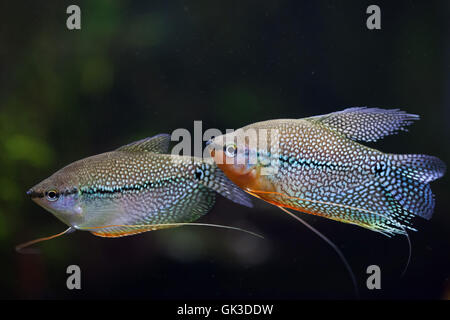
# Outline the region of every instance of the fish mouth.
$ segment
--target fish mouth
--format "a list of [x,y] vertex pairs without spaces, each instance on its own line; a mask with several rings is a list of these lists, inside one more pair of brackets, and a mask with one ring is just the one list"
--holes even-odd
[[32,199],[38,198],[42,198],[44,197],[44,193],[42,192],[38,192],[34,191],[32,188],[30,189],[25,193]]

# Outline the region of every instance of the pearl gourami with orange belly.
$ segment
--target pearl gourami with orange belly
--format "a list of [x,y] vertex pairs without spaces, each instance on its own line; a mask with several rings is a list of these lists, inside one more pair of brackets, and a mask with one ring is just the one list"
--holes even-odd
[[[387,154],[357,142],[372,142],[399,131],[406,131],[405,127],[420,117],[397,110],[387,110],[376,108],[351,108],[339,112],[301,119],[285,119],[265,121],[252,124],[222,136],[217,137],[210,141],[211,154],[217,164],[230,179],[245,191],[274,205],[328,218],[338,221],[353,224],[388,235],[405,234],[405,229],[415,230],[411,225],[411,219],[417,215],[429,220],[433,213],[435,201],[429,185],[430,182],[443,176],[447,167],[440,159],[432,156],[408,154]],[[256,134],[256,144],[251,142],[249,131]]]

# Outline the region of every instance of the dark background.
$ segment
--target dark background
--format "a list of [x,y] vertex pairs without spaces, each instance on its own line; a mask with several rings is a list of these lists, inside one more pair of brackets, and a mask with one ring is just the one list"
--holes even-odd
[[[148,298],[153,299],[238,298],[301,299],[328,298],[354,298],[350,277],[333,250],[317,236],[278,209],[255,199],[255,208],[249,210],[220,197],[213,210],[199,221],[237,226],[264,234],[265,241],[234,231],[192,227],[158,231],[121,239],[103,239],[82,231],[37,245],[41,254],[21,255],[14,252],[14,245],[34,238],[58,233],[66,227],[54,217],[30,201],[24,192],[69,162],[110,150],[137,139],[181,128],[193,131],[193,120],[203,120],[203,128],[235,129],[257,121],[280,118],[298,118],[327,113],[353,106],[374,106],[400,109],[421,115],[421,120],[410,128],[410,132],[386,138],[372,145],[386,152],[432,154],[449,163],[450,69],[450,3],[446,1],[376,1],[382,11],[382,30],[371,31],[366,28],[366,9],[373,1],[94,1],[3,1],[0,6],[0,298]],[[418,232],[410,232],[414,253],[406,276],[400,277],[409,252],[405,237],[387,238],[359,227],[304,215],[305,219],[334,241],[344,252],[356,274],[362,297],[372,299],[450,299],[450,244],[449,175],[432,184],[437,199],[435,213],[431,221],[416,219]],[[72,264],[80,265],[82,272],[82,291],[66,290],[66,267]],[[382,291],[366,290],[366,267],[372,264],[380,265],[382,273]],[[66,7],[78,3],[82,12],[82,30],[70,32],[66,27]]]

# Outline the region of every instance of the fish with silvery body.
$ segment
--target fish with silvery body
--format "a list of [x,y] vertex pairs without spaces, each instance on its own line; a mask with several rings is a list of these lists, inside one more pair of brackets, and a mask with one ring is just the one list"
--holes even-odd
[[[82,159],[66,166],[27,191],[33,201],[50,212],[69,227],[65,232],[51,237],[34,240],[20,246],[19,249],[34,243],[52,238],[73,230],[84,230],[101,237],[121,237],[153,230],[190,224],[208,212],[213,207],[217,192],[234,202],[252,208],[249,196],[226,177],[211,159],[203,159],[192,157],[167,154],[169,150],[170,134],[161,134],[153,137],[134,142],[112,151]],[[199,223],[195,225],[205,225],[238,229],[231,227]]]
[[396,154],[384,153],[359,142],[373,142],[399,131],[407,131],[405,128],[420,117],[396,109],[390,110],[363,107],[346,109],[338,112],[301,119],[285,119],[264,121],[248,125],[231,133],[216,137],[210,141],[211,154],[219,168],[237,185],[247,192],[284,210],[290,209],[346,223],[353,224],[390,236],[397,234],[406,234],[406,229],[415,230],[412,226],[412,218],[417,216],[430,220],[436,203],[429,183],[443,176],[446,170],[445,164],[437,157],[418,154]]

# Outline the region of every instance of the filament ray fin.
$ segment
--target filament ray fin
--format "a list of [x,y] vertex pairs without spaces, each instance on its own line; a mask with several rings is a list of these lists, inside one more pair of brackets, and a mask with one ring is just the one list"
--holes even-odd
[[319,231],[313,227],[305,221],[296,215],[292,213],[286,209],[280,206],[277,207],[281,209],[281,210],[285,212],[295,219],[300,222],[326,242],[329,246],[330,245],[333,249],[338,255],[341,260],[344,264],[351,278],[355,293],[356,297],[359,298],[359,292],[355,276],[347,260],[340,249],[327,237]]
[[62,232],[51,236],[39,238],[20,244],[15,247],[16,251],[19,253],[36,253],[36,251],[32,252],[26,252],[22,249],[24,249],[34,244],[45,241],[53,239],[68,233],[74,232],[76,229],[72,227],[69,227],[69,228]]
[[[85,227],[79,230],[88,230],[93,234],[97,236],[104,237],[121,237],[135,234],[150,231],[168,228],[183,226],[196,226],[211,227],[227,229],[232,230],[239,231],[264,239],[263,236],[251,231],[241,228],[231,226],[215,224],[203,223],[162,223],[164,224],[144,225],[112,225],[96,227]],[[102,231],[92,231],[96,229],[100,229],[117,228],[117,227],[126,228],[121,231],[106,232],[106,230]]]

